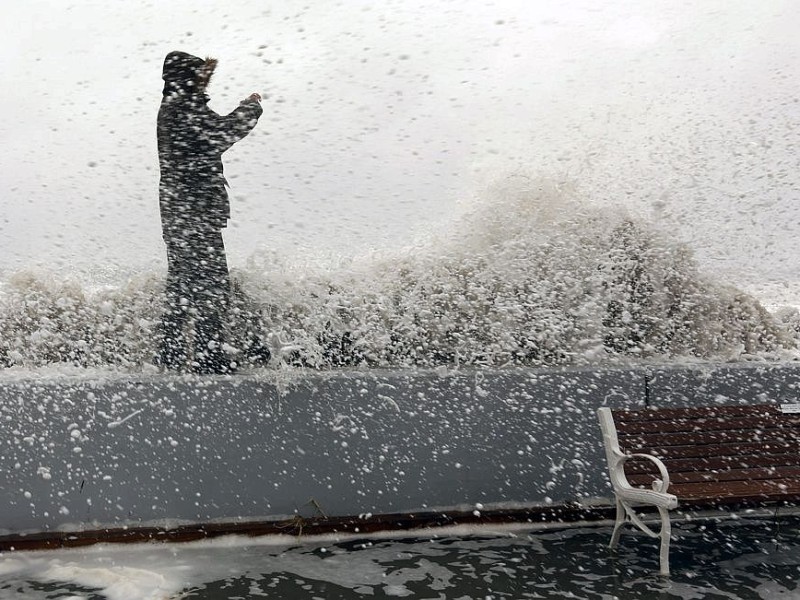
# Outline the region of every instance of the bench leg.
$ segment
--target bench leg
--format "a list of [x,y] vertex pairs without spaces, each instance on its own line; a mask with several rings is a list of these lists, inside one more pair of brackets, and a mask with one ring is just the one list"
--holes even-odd
[[669,556],[669,550],[671,538],[671,525],[668,509],[661,507],[658,508],[661,524],[660,532],[656,533],[651,529],[634,514],[632,508],[628,509],[620,499],[616,499],[616,518],[614,527],[609,545],[610,549],[615,550],[619,542],[622,527],[628,519],[646,534],[651,537],[660,538],[660,552],[659,556],[660,568],[660,574],[668,577],[670,573]]
[[626,511],[622,502],[617,497],[616,502],[616,519],[609,546],[612,550],[617,548],[621,532],[621,528],[626,520]]
[[661,540],[660,547],[660,574],[668,577],[670,573],[669,554],[669,550],[671,535],[671,523],[667,509],[663,508],[659,508],[659,511],[661,519],[661,525],[660,536]]

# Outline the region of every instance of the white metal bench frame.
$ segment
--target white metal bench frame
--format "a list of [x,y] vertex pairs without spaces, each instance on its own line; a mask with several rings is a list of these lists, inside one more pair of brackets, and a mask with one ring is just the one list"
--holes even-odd
[[[678,506],[678,500],[675,495],[667,493],[670,483],[668,471],[661,460],[651,454],[626,454],[621,451],[612,412],[608,407],[600,407],[597,412],[603,437],[611,482],[616,501],[616,519],[609,547],[614,550],[618,544],[622,525],[629,522],[651,537],[660,539],[660,573],[666,576],[670,574],[669,559],[669,547],[671,535],[671,525],[668,511]],[[631,458],[649,459],[658,469],[662,479],[654,479],[651,490],[635,487],[630,484],[624,472],[624,463]],[[659,533],[654,531],[644,523],[634,510],[635,506],[652,506],[658,508],[661,524]]]

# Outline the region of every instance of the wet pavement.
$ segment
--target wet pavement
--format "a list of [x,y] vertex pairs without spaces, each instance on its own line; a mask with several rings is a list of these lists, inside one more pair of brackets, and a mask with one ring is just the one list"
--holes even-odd
[[0,560],[0,598],[91,600],[143,599],[244,600],[268,598],[349,599],[399,597],[419,599],[522,599],[526,598],[647,599],[767,599],[800,598],[800,517],[707,520],[678,523],[674,528],[671,557],[673,575],[668,580],[658,576],[658,542],[629,529],[616,554],[607,550],[610,528],[604,525],[542,530],[482,528],[429,532],[418,538],[389,539],[378,537],[355,539],[318,538],[314,540],[233,538],[222,541],[164,545],[105,546],[57,551],[4,554]]

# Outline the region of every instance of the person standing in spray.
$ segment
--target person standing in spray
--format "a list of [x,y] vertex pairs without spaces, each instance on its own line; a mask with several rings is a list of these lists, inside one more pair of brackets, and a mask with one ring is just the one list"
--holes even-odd
[[[178,51],[167,54],[163,67],[163,96],[158,115],[157,132],[160,173],[159,199],[163,238],[167,249],[168,269],[166,287],[166,304],[161,324],[161,347],[155,363],[171,370],[185,370],[191,357],[191,369],[199,374],[231,373],[235,367],[223,351],[223,322],[230,299],[230,280],[222,233],[231,214],[221,158],[223,153],[253,129],[262,113],[259,94],[253,93],[228,115],[221,116],[209,108],[206,90],[218,62],[211,58],[203,59]],[[194,324],[193,353],[190,353],[186,329],[191,317]]]

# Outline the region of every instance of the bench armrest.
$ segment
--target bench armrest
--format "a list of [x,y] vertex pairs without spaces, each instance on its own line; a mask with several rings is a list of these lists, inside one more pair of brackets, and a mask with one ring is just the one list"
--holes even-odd
[[615,466],[619,471],[620,477],[627,479],[624,475],[624,463],[631,458],[640,458],[649,460],[657,467],[660,473],[661,479],[655,479],[652,484],[652,490],[662,493],[667,493],[670,483],[669,475],[665,465],[660,459],[650,454],[638,453],[632,454],[620,454]]

